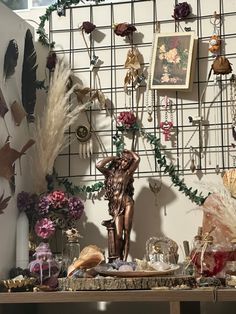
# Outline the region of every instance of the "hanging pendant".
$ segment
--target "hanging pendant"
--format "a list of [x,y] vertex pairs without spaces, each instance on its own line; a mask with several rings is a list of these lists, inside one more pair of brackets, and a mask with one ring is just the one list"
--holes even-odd
[[217,175],[220,173],[220,166],[217,164],[215,168],[215,171]]
[[152,181],[154,182],[149,182],[149,187],[150,189],[153,193],[155,197],[155,206],[157,206],[157,196],[160,191],[162,186],[162,182],[160,180],[160,182],[156,180]]
[[148,122],[152,122],[153,118],[152,117],[152,113],[148,113],[148,117],[147,120]]
[[236,125],[232,125],[232,135],[234,140],[236,141]]
[[194,173],[196,169],[195,163],[194,159],[191,159],[190,168],[191,172]]
[[165,121],[160,123],[160,128],[162,129],[165,141],[169,141],[171,137],[171,130],[173,127],[173,123],[170,121]]
[[76,136],[79,142],[79,158],[85,158],[83,159],[90,157],[93,152],[93,146],[91,132],[86,126],[82,125],[80,125],[76,130]]

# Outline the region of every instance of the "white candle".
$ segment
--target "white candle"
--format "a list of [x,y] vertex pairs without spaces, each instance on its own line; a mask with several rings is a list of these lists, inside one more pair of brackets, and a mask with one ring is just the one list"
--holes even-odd
[[25,212],[21,212],[18,217],[17,221],[16,232],[16,267],[19,267],[23,269],[28,268],[29,260],[29,223],[28,218]]

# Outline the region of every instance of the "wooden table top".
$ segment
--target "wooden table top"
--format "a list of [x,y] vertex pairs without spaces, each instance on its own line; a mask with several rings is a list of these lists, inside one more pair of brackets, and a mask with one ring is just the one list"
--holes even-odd
[[173,302],[196,301],[208,302],[225,301],[236,301],[236,289],[217,289],[209,287],[210,288],[186,290],[179,290],[175,289],[171,290],[138,290],[116,291],[76,291],[74,292],[70,291],[48,292],[14,292],[0,293],[0,304],[9,303],[68,303],[91,302],[107,301],[112,302],[156,302],[160,301]]

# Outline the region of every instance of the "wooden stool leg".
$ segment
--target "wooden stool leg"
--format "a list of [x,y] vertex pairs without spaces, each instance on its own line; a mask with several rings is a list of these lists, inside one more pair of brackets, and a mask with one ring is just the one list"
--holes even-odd
[[169,302],[170,309],[169,313],[172,314],[179,314],[181,313],[180,308],[180,302],[176,302],[178,301],[174,302]]

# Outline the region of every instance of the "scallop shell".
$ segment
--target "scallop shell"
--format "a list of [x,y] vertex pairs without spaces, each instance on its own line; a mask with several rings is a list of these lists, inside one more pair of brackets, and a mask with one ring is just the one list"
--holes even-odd
[[224,186],[228,189],[231,194],[232,197],[236,198],[236,169],[231,169],[226,172],[223,177],[223,182]]
[[104,257],[104,255],[101,249],[95,245],[89,245],[82,250],[79,256],[79,258],[74,261],[73,264],[68,267],[68,276],[71,276],[74,272],[75,270],[80,269],[88,269],[96,266],[106,259]]

